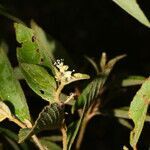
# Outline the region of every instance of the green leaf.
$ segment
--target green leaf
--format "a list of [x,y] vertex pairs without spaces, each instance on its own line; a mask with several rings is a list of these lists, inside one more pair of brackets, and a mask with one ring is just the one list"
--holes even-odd
[[128,13],[140,22],[146,26],[150,28],[150,23],[148,19],[146,17],[143,12],[140,8],[137,2],[135,1],[137,0],[113,0],[113,1]]
[[52,102],[55,102],[56,85],[55,79],[49,74],[48,73],[43,67],[37,65],[31,64],[30,64],[23,63],[19,65],[21,66],[24,77],[31,89],[35,92],[45,100]]
[[122,81],[122,85],[123,87],[130,86],[139,85],[143,83],[145,81],[145,77],[141,76],[130,76],[126,78]]
[[47,150],[62,150],[62,148],[55,143],[48,140],[44,138],[42,138],[41,137],[40,142]]
[[46,56],[48,61],[52,61],[48,59],[53,59],[54,61],[53,51],[54,53],[55,47],[55,43],[54,39],[53,41],[48,41],[48,39],[47,39],[45,31],[40,27],[33,21],[31,21],[31,27],[33,30],[36,37],[38,37],[37,41],[40,48],[40,49],[44,49],[46,51],[42,51],[45,52],[45,56]]
[[53,104],[46,106],[39,115],[39,116],[36,121],[33,127],[31,128],[33,129],[21,129],[19,133],[19,143],[23,142],[24,140],[28,138],[34,134],[36,134],[43,130],[49,130],[58,129],[62,124],[62,122],[64,118],[64,106],[61,106],[56,103],[53,103]]
[[21,121],[24,121],[26,119],[30,120],[30,116],[28,108],[24,94],[19,83],[15,78],[13,72],[13,70],[9,61],[6,55],[3,50],[3,49],[0,48],[0,96],[1,100],[6,101],[8,105],[11,110],[11,112],[15,114]]
[[46,48],[45,50],[46,47],[42,47],[42,43],[40,43],[40,37],[37,37],[37,36],[33,30],[21,24],[16,23],[14,24],[15,28],[17,41],[22,45],[18,48],[17,49],[17,56],[20,63],[38,64],[41,65],[45,66],[51,69],[51,70],[54,74],[54,67],[52,63],[52,61],[50,57],[49,52]]
[[4,103],[0,101],[0,122],[7,118],[11,118],[11,113],[9,107]]
[[130,105],[129,113],[129,117],[133,120],[135,126],[130,135],[130,143],[133,148],[136,149],[136,146],[143,128],[145,119],[146,119],[146,115],[149,103],[150,103],[150,78],[148,78],[142,85],[141,87],[136,94],[133,99]]

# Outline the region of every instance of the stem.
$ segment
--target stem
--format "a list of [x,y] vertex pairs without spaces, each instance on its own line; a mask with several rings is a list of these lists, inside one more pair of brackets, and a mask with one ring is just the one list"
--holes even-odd
[[63,150],[67,150],[67,132],[65,131],[67,131],[65,123],[63,126],[62,124],[61,130],[62,134],[63,138],[62,136],[63,140]]
[[[26,125],[19,120],[13,116],[10,118],[10,121],[14,122],[16,124],[22,128],[27,128],[25,127],[32,128],[32,125],[27,119],[26,124]],[[45,149],[40,142],[36,136],[37,135],[33,135],[32,138],[34,142],[37,146],[39,149],[40,150],[45,150]]]
[[41,143],[40,142],[36,135],[33,135],[32,138],[34,142],[39,149],[40,150],[45,150],[45,149]]
[[16,124],[22,128],[26,128],[26,125],[24,124],[20,121],[14,117],[12,115],[12,118],[10,118],[10,121],[14,122]]
[[91,119],[93,117],[96,115],[97,115],[101,114],[98,112],[98,108],[100,104],[99,101],[95,101],[95,102],[91,104],[91,105],[88,109],[83,119],[79,133],[79,134],[76,145],[76,150],[79,150],[82,142],[83,140],[84,134],[88,123]]
[[86,127],[89,121],[90,120],[86,118],[88,117],[84,117],[80,130],[79,134],[76,145],[76,150],[79,150],[82,142],[83,141],[83,137],[86,129]]
[[56,92],[55,99],[57,103],[60,103],[61,102],[59,98],[61,92],[64,86],[65,85],[61,83],[58,88]]

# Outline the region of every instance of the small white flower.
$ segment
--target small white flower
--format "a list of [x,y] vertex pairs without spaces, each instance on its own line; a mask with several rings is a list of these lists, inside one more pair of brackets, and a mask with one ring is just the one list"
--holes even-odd
[[68,71],[69,67],[66,65],[64,65],[64,60],[63,59],[57,60],[56,61],[54,64],[58,70],[58,72],[56,72],[56,77],[55,75],[56,81],[62,82],[61,81],[65,82],[69,82],[72,78],[72,73],[76,71],[75,70],[71,71]]

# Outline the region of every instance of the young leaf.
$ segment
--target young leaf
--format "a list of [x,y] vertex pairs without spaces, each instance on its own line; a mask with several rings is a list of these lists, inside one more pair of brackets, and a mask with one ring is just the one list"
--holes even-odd
[[39,116],[36,121],[33,127],[31,128],[33,129],[21,129],[19,133],[19,143],[23,142],[24,140],[28,138],[34,134],[36,134],[43,130],[49,130],[58,129],[61,125],[64,118],[64,107],[57,104],[58,103],[53,103],[53,104],[46,106],[39,115]]
[[111,71],[116,63],[116,62],[125,57],[125,55],[121,55],[112,59],[105,65],[105,69],[102,74],[101,74],[87,85],[87,86],[83,91],[79,97],[75,104],[72,108],[73,108],[72,110],[83,108],[81,116],[78,122],[74,124],[71,127],[71,128],[74,127],[74,130],[70,129],[68,129],[72,131],[67,133],[69,134],[68,141],[68,150],[70,150],[75,139],[81,124],[85,113],[86,111],[94,100],[96,100],[96,99],[103,87]]
[[47,150],[62,150],[62,148],[55,143],[51,141],[41,138],[40,141],[40,142],[46,149]]
[[142,129],[144,125],[144,122],[146,118],[146,115],[149,103],[150,103],[150,78],[148,78],[142,85],[141,87],[134,97],[130,105],[129,113],[129,117],[133,120],[134,124],[135,125],[133,130],[131,131],[130,138],[130,143],[134,150],[135,148],[136,150],[136,146],[140,136]]
[[13,72],[13,70],[9,61],[7,57],[2,48],[0,48],[0,96],[1,100],[6,101],[10,107],[12,113],[13,113],[22,121],[24,121],[26,119],[30,120],[30,117],[28,108],[24,94],[19,83],[15,78]]
[[11,114],[10,110],[6,104],[0,101],[0,122],[7,118],[11,118]]
[[19,65],[21,66],[24,77],[31,89],[34,91],[45,100],[52,102],[55,102],[56,83],[54,78],[49,74],[48,73],[43,67],[37,65],[31,64],[30,64],[23,63]]
[[16,23],[14,24],[15,28],[17,41],[22,45],[18,48],[17,49],[17,56],[20,63],[38,64],[45,66],[51,69],[51,70],[54,74],[54,70],[51,58],[50,57],[50,52],[46,49],[44,49],[48,47],[42,47],[40,42],[41,41],[37,39],[41,37],[37,37],[34,31],[34,30],[31,29],[21,24]]
[[86,108],[88,108],[93,101],[97,97],[100,92],[100,91],[104,84],[107,78],[107,76],[101,75],[99,75],[99,76],[89,83],[85,89],[83,91],[76,102],[74,106],[74,110],[75,108],[79,108],[78,109],[83,107],[86,103]]
[[146,17],[143,12],[140,8],[137,2],[135,1],[137,0],[113,0],[113,1],[128,13],[140,22],[146,26],[150,28],[150,23]]
[[65,85],[66,85],[79,80],[89,79],[91,77],[89,75],[80,73],[74,73],[70,79],[70,80],[65,83]]

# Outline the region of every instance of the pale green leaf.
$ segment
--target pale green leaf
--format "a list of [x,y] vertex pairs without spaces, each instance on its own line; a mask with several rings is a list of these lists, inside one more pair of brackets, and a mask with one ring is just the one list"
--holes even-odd
[[138,85],[142,84],[145,80],[145,77],[141,76],[130,76],[128,77],[124,79],[123,78],[122,85],[123,87],[130,86]]
[[46,106],[39,115],[39,116],[36,121],[33,127],[31,128],[33,129],[21,129],[19,133],[19,141],[20,143],[34,134],[36,134],[43,130],[49,130],[58,129],[62,124],[62,122],[64,118],[64,106],[61,106],[56,103],[53,103],[53,104]]
[[44,68],[38,65],[22,63],[22,64],[19,65],[21,66],[24,77],[31,89],[35,92],[45,100],[52,102],[55,102],[56,85],[56,82],[54,78],[49,74],[48,73]]
[[3,50],[3,49],[0,48],[0,96],[1,100],[6,101],[8,105],[11,110],[12,113],[22,121],[26,120],[24,119],[30,120],[30,117],[28,108],[24,94],[19,83],[15,78],[13,72],[13,70],[9,61],[6,55]]
[[0,122],[7,118],[11,118],[11,114],[10,110],[6,104],[1,101],[0,102]]
[[91,78],[90,77],[89,75],[80,73],[74,73],[71,77],[71,79],[64,84],[69,84],[76,81],[87,79]]
[[146,26],[150,28],[150,23],[149,21],[146,17],[136,1],[137,0],[112,0],[117,4],[128,13],[140,22]]
[[130,105],[129,113],[129,117],[133,120],[134,124],[135,125],[133,130],[130,135],[130,143],[133,148],[136,149],[136,146],[138,141],[143,128],[145,119],[146,119],[146,115],[149,103],[150,103],[150,78],[149,78],[147,79],[146,79],[144,83],[143,83],[141,87],[136,94],[133,99]]

